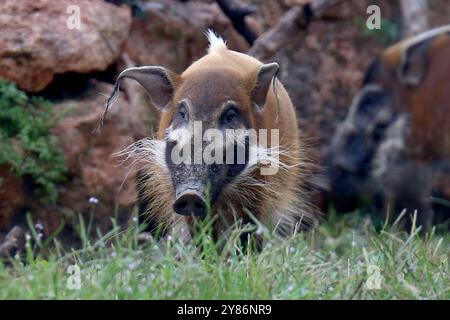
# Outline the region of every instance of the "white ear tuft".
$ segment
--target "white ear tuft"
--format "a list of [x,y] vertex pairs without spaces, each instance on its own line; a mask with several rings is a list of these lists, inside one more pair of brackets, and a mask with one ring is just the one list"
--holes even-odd
[[205,33],[208,39],[209,43],[208,53],[216,52],[222,49],[227,49],[226,44],[222,37],[218,36],[212,29],[208,29]]

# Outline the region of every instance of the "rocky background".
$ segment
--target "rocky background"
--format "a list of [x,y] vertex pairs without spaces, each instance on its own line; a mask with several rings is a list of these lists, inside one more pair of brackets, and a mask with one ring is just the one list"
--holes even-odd
[[[136,206],[135,172],[114,155],[138,139],[152,134],[158,116],[139,86],[130,82],[124,82],[122,94],[110,114],[100,135],[92,132],[103,110],[106,98],[119,71],[126,67],[144,65],[160,65],[181,73],[190,63],[204,54],[207,44],[204,32],[209,27],[225,38],[230,48],[242,52],[250,51],[253,41],[266,32],[277,26],[285,14],[293,8],[307,4],[308,0],[251,0],[233,1],[246,15],[245,22],[252,36],[241,32],[220,6],[228,1],[196,0],[184,1],[170,0],[110,1],[98,0],[3,0],[0,6],[0,77],[10,80],[30,95],[42,96],[52,101],[54,110],[66,114],[51,133],[58,137],[68,168],[68,179],[59,185],[59,198],[55,204],[43,204],[32,197],[22,178],[11,173],[6,165],[0,166],[0,234],[4,235],[14,224],[23,222],[25,213],[30,212],[34,221],[42,224],[46,236],[63,223],[70,232],[81,213],[86,219],[94,211],[95,225],[104,231],[111,227],[111,217],[117,217],[121,223],[126,223]],[[402,37],[404,30],[400,1],[350,0],[331,5],[320,17],[309,22],[307,26],[292,37],[288,43],[274,53],[264,57],[264,61],[277,61],[281,64],[280,78],[288,90],[298,111],[299,125],[315,148],[315,158],[320,161],[337,125],[345,116],[353,96],[359,88],[366,69],[374,57],[387,46]],[[428,15],[428,27],[449,23],[450,7],[447,1],[431,0]],[[367,16],[366,9],[371,3],[382,7],[382,31],[370,32],[364,26]],[[81,30],[67,28],[68,7],[75,4],[81,8]]]

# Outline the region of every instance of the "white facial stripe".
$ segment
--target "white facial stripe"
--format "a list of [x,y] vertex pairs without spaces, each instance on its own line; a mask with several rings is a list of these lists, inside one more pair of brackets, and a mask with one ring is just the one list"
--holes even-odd
[[237,105],[239,104],[235,101],[233,100],[229,100],[227,101],[222,104],[222,108],[224,108],[229,105]]
[[179,146],[183,146],[187,144],[191,141],[193,135],[192,130],[192,126],[181,128],[175,129],[171,129],[171,128],[166,131],[167,133],[167,138],[169,141],[176,142]]

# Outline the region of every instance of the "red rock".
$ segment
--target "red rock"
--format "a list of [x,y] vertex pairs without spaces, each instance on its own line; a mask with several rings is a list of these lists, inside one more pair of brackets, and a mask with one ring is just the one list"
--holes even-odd
[[[109,113],[104,126],[99,134],[93,132],[103,112],[106,99],[101,93],[110,94],[112,90],[112,85],[97,82],[84,98],[69,100],[54,105],[55,109],[64,112],[69,112],[69,116],[65,118],[51,131],[58,137],[68,166],[70,179],[59,187],[59,201],[52,209],[53,213],[41,213],[35,216],[47,221],[50,217],[62,219],[62,213],[69,211],[73,214],[82,214],[87,220],[92,211],[97,226],[104,230],[111,226],[111,219],[117,212],[119,220],[126,220],[137,202],[137,194],[135,186],[135,172],[126,165],[119,165],[122,158],[115,157],[114,153],[118,152],[149,133],[144,124],[149,112],[145,112],[146,104],[141,101],[139,105],[133,105],[126,100],[123,91]],[[99,200],[95,205],[88,200],[93,197]],[[49,228],[54,229],[57,223]],[[124,88],[128,88],[124,81]]]
[[[0,76],[15,82],[22,89],[33,92],[42,90],[51,82],[55,74],[70,72],[85,73],[104,70],[119,56],[123,42],[127,36],[131,22],[131,13],[129,7],[125,6],[118,7],[102,0],[80,0],[76,1],[66,0],[55,1],[49,0],[3,0],[0,5]],[[67,25],[67,20],[72,12],[67,10],[70,5],[77,5],[80,9],[81,30],[69,29]]]
[[176,72],[181,72],[195,60],[203,56],[208,44],[204,32],[211,27],[225,39],[231,49],[244,52],[248,50],[248,43],[236,32],[228,18],[224,15],[216,3],[210,3],[198,1],[183,2],[174,0],[141,1],[144,13],[143,17],[134,17],[129,37],[126,42],[126,52],[132,60],[141,65],[160,65],[170,68]]

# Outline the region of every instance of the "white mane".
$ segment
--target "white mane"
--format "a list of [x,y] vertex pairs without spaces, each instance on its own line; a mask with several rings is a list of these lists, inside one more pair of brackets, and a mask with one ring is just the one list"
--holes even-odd
[[216,52],[222,49],[227,49],[226,44],[222,37],[219,36],[215,34],[213,30],[209,29],[206,31],[206,35],[208,39],[209,43],[208,53],[211,53]]

